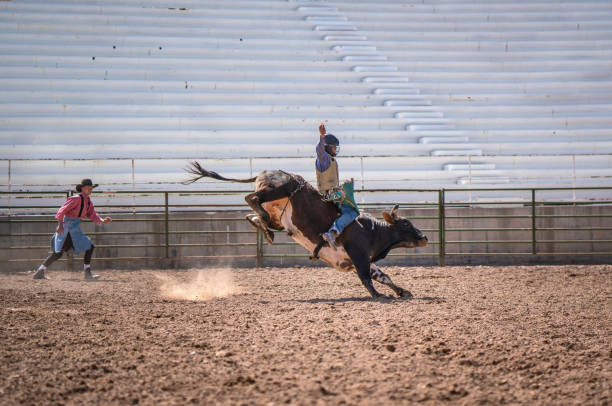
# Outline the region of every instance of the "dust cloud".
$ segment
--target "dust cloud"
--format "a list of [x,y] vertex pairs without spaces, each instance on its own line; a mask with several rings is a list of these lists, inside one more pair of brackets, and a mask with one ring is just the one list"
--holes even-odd
[[239,293],[240,289],[235,282],[232,271],[224,268],[220,269],[191,270],[187,272],[187,277],[179,279],[166,274],[156,274],[157,278],[161,281],[160,290],[161,295],[166,298],[176,300],[205,301],[215,298],[224,297],[234,294]]

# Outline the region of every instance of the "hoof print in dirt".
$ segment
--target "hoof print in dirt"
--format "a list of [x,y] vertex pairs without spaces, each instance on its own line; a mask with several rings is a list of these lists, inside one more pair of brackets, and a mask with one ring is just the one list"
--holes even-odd
[[327,389],[323,386],[321,384],[320,389],[321,393],[326,396],[334,396],[338,394]]

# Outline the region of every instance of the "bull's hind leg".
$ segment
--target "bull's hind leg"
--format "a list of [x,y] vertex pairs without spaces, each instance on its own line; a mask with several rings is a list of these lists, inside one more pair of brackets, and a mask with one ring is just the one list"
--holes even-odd
[[280,199],[285,197],[289,197],[287,191],[279,187],[267,187],[245,196],[245,200],[250,207],[254,210],[258,217],[258,219],[252,218],[250,220],[248,215],[247,220],[257,228],[261,229],[267,242],[272,245],[274,234],[269,230],[270,226],[270,214],[263,208],[262,203],[268,202]]
[[390,277],[379,269],[375,264],[370,264],[370,272],[372,279],[378,282],[386,285],[390,287],[399,297],[412,298],[413,296],[409,291],[398,286],[393,283]]
[[269,230],[263,223],[261,219],[257,214],[251,213],[246,216],[247,221],[257,229],[261,230],[266,240],[270,244],[272,244],[274,237],[274,233]]

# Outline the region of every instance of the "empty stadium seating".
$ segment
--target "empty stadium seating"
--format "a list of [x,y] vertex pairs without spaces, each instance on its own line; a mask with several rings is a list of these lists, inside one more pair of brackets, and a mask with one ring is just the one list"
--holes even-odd
[[[364,188],[511,187],[610,185],[612,174],[612,2],[606,0],[564,1],[540,0],[326,1],[114,0],[16,0],[0,4],[0,182],[4,190],[62,188],[87,174],[112,189],[182,188],[183,166],[194,158],[229,176],[248,176],[265,167],[296,171],[314,180],[313,155],[320,121],[341,139],[341,177],[353,177]],[[237,188],[208,182],[190,188]]]

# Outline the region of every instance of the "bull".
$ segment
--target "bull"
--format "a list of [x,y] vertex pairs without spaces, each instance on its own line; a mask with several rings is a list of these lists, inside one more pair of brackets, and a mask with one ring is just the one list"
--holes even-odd
[[299,175],[277,170],[264,170],[254,177],[246,179],[233,179],[224,177],[213,171],[204,170],[196,161],[186,170],[194,176],[184,183],[192,183],[204,177],[225,181],[244,183],[255,183],[254,192],[246,195],[244,199],[253,210],[246,218],[255,228],[261,230],[267,242],[271,244],[274,238],[274,231],[285,230],[291,238],[311,253],[315,252],[321,260],[340,271],[354,271],[372,297],[381,297],[380,293],[374,288],[372,279],[387,286],[399,297],[412,298],[411,292],[395,284],[375,263],[384,258],[393,249],[403,247],[410,248],[426,246],[428,239],[409,220],[398,215],[398,204],[392,210],[383,212],[384,223],[367,214],[363,214],[350,224],[336,240],[337,248],[322,245],[321,234],[329,229],[338,214],[338,207],[333,203],[325,200],[322,195]]

